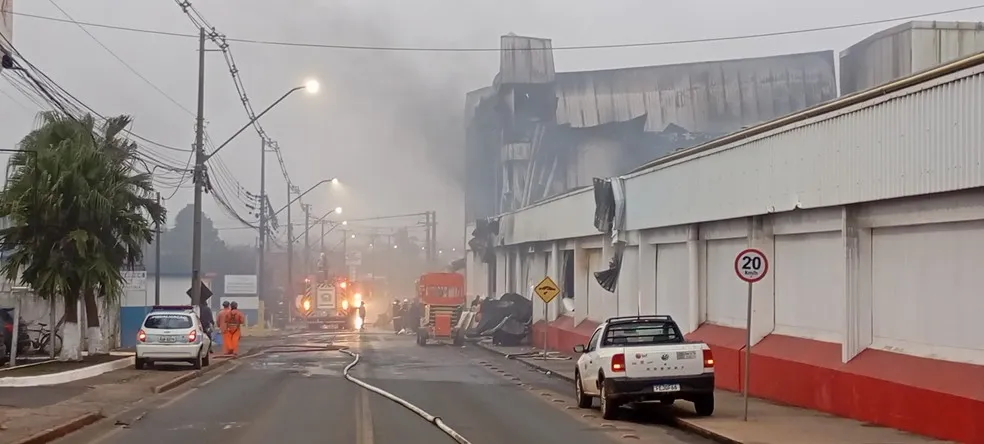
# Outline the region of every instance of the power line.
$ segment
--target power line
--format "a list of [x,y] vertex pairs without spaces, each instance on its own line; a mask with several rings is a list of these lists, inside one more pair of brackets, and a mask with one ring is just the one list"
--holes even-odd
[[[412,52],[500,52],[505,50],[524,51],[571,51],[666,46],[753,39],[829,31],[924,18],[939,15],[970,11],[984,8],[984,3],[978,5],[890,18],[808,28],[762,33],[690,39],[569,46],[559,46],[551,48],[533,49],[505,49],[494,47],[413,47],[333,44],[321,43],[295,42],[263,39],[222,37],[225,41],[270,46],[349,50]],[[33,14],[10,12],[17,16],[55,22],[70,23],[82,26],[164,36],[186,38],[198,38],[198,34],[191,34],[159,30],[112,25],[100,23],[75,21]]]
[[168,100],[191,116],[195,116],[195,114],[164,91],[153,82],[148,79],[103,43],[85,28],[87,27],[80,24],[66,11],[53,0],[48,0],[52,5],[62,13],[65,17],[73,22],[94,41],[126,68]]
[[196,28],[208,30],[207,36],[222,52],[237,92],[248,117],[252,123],[253,128],[264,142],[264,150],[268,147],[276,154],[279,165],[288,190],[295,188],[289,174],[278,143],[267,134],[259,122],[246,91],[245,85],[242,79],[240,71],[236,64],[227,39],[224,34],[220,34],[188,0],[175,0],[175,2],[182,10]]

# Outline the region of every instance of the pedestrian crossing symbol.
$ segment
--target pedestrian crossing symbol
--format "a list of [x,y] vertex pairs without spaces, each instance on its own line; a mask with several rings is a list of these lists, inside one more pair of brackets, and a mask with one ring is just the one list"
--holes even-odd
[[561,292],[558,285],[548,276],[546,276],[534,287],[534,291],[544,303],[549,303]]

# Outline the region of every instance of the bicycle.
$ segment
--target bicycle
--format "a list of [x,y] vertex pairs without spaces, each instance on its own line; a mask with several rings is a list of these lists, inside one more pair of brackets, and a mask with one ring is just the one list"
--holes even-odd
[[52,335],[52,331],[47,328],[47,323],[36,323],[37,328],[28,327],[26,332],[31,336],[30,343],[31,351],[38,352],[51,351],[47,349],[53,341],[55,355],[59,354],[62,348],[63,338],[57,331],[63,325],[64,317],[56,324],[54,335]]

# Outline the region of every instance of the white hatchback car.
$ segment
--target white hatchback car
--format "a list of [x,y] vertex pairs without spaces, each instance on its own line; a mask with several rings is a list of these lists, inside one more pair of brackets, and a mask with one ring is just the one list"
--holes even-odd
[[197,369],[209,365],[209,355],[212,343],[211,338],[203,330],[201,321],[190,306],[167,307],[155,306],[153,310],[145,316],[142,326],[137,335],[135,369],[142,369],[147,365],[156,362],[189,362]]

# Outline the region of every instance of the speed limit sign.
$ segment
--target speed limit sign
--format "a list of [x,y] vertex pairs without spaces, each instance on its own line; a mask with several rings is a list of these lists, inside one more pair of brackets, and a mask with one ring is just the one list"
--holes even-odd
[[748,248],[738,253],[735,259],[734,267],[738,278],[746,282],[751,283],[759,281],[765,277],[769,269],[769,263],[767,257],[762,251],[752,248]]

